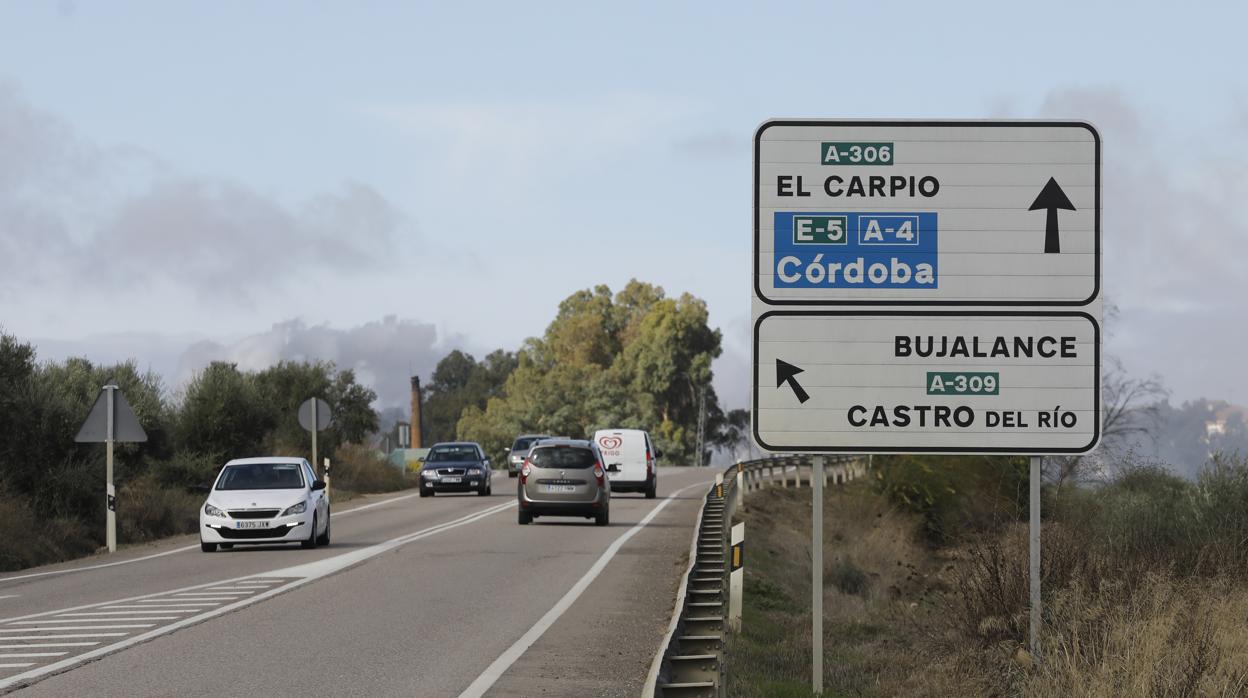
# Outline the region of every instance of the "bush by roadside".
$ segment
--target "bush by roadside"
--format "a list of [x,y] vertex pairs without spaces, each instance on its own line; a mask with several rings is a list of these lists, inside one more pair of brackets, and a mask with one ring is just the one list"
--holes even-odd
[[[825,514],[825,682],[832,695],[1023,695],[1027,696],[1248,695],[1248,568],[1243,547],[1248,526],[1248,459],[1218,457],[1194,483],[1175,477],[1159,467],[1126,463],[1102,486],[1046,488],[1042,552],[1045,605],[1042,661],[1036,665],[1025,652],[1028,617],[1026,508],[1011,511],[1011,493],[994,474],[961,479],[933,471],[881,476],[905,484],[900,488],[859,482],[829,492]],[[728,641],[729,695],[809,696],[809,490],[773,489],[750,495],[744,515],[751,553],[747,568],[743,634]],[[965,497],[999,498],[995,504],[959,502],[941,483]],[[919,494],[935,484],[935,496],[897,497],[899,489]],[[999,511],[995,524],[983,512]]]

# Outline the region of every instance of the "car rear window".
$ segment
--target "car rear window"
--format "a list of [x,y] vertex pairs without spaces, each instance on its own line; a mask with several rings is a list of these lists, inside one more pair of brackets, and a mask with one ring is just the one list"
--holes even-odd
[[527,451],[535,442],[549,437],[539,436],[534,437],[518,438],[513,445],[512,450],[515,451]]
[[594,452],[587,448],[571,446],[537,447],[530,455],[530,461],[533,466],[541,468],[579,469],[591,468],[596,461]]

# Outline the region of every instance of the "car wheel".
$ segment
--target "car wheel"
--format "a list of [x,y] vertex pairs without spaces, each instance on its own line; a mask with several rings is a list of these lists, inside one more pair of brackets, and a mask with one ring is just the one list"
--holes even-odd
[[518,513],[518,521],[519,525],[527,525],[532,523],[533,517],[531,513],[526,511],[520,510]]
[[317,541],[319,545],[329,545],[330,541],[331,527],[331,523],[332,519],[329,515],[329,511],[327,509],[327,519],[324,533],[319,537]]
[[488,482],[484,482],[480,487],[477,492],[478,496],[488,496],[489,494],[488,486]]
[[609,509],[605,508],[595,516],[595,524],[598,526],[607,526],[609,523]]
[[234,545],[235,544],[231,544],[221,543],[223,544],[218,544],[220,549],[223,550],[229,550],[233,549]]
[[309,537],[300,543],[302,548],[307,549],[315,549],[317,546],[319,538],[316,532],[317,524],[317,519],[315,513],[314,515],[311,526]]
[[420,497],[428,497],[433,495],[433,491],[431,489],[421,486],[420,489]]
[[657,494],[657,478],[651,481],[648,487],[645,492],[645,497],[648,499],[652,499],[656,498]]
[[214,543],[206,543],[201,540],[201,551],[207,553],[215,552],[218,546]]

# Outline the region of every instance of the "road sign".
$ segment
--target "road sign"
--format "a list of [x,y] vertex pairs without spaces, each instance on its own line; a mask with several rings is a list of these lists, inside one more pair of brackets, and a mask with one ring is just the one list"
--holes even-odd
[[[110,440],[116,442],[147,442],[147,437],[132,409],[121,390],[111,383],[101,390],[92,408],[75,438],[76,443],[105,443]],[[109,395],[114,395],[112,409],[112,431],[110,435],[109,427]]]
[[311,433],[311,445],[312,455],[310,461],[315,471],[318,456],[317,439],[317,432],[326,429],[332,422],[332,414],[329,404],[323,399],[314,397],[306,400],[300,405],[298,412],[298,419],[301,426]]
[[115,552],[117,543],[116,528],[116,492],[114,484],[114,444],[118,442],[147,442],[147,437],[120,388],[110,380],[103,388],[75,438],[77,443],[106,443],[106,545],[109,552]]
[[1016,121],[771,121],[760,126],[755,139],[754,192],[754,297],[764,305],[847,306],[1084,306],[1098,302],[1100,290],[1100,139],[1093,126],[1080,122]]
[[306,430],[311,432],[325,430],[332,422],[332,413],[329,405],[325,400],[318,398],[310,398],[301,404],[298,413],[298,419],[301,426]]
[[759,446],[780,452],[1085,453],[1097,445],[1100,429],[1099,366],[1100,278],[1100,138],[1091,124],[1074,121],[776,121],[765,122],[756,132],[754,172],[754,363],[753,428]]
[[755,437],[761,447],[776,451],[827,452],[984,453],[1082,453],[1094,448],[1100,436],[1099,327],[1092,315],[1076,311],[779,310],[762,313],[755,325],[754,403]]

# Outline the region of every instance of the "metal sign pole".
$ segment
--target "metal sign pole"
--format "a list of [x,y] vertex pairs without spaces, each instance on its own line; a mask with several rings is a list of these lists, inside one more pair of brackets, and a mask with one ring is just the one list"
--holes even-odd
[[312,413],[312,427],[311,431],[312,447],[312,458],[311,462],[315,468],[317,461],[317,432],[319,428],[319,417],[318,410],[319,404],[317,400],[313,398],[311,407]]
[[1041,620],[1040,535],[1041,524],[1040,519],[1040,481],[1042,456],[1031,456],[1030,461],[1029,531],[1030,594],[1029,644],[1032,657],[1038,661],[1040,656],[1039,631]]
[[116,551],[116,526],[114,474],[115,410],[116,392],[119,387],[110,384],[104,387],[107,392],[106,450],[106,542],[108,550],[111,554]]
[[815,694],[822,695],[823,691],[823,506],[824,493],[822,476],[824,468],[824,456],[817,455],[812,458],[812,475],[811,479],[812,497],[812,657],[812,689]]

